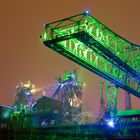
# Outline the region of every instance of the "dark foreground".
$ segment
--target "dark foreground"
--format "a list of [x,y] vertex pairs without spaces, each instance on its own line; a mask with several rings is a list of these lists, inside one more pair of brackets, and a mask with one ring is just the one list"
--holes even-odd
[[111,128],[109,127],[104,124],[92,124],[76,125],[58,126],[54,126],[46,127],[42,128],[42,127],[34,129],[32,128],[21,129],[17,128],[13,130],[11,129],[7,129],[5,128],[1,129],[0,134],[0,140],[122,140],[126,139],[131,140],[139,140],[140,138],[140,130],[139,125],[130,123],[129,124],[125,124],[123,123],[117,125],[113,128]]

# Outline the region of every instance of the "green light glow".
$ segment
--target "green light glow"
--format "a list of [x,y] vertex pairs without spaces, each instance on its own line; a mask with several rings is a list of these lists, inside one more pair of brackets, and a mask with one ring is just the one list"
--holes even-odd
[[121,117],[126,116],[124,117],[129,116],[135,116],[140,114],[140,110],[124,110],[126,111],[122,110],[119,110],[116,115],[116,116]]
[[[71,17],[61,21],[60,23],[55,22],[55,26],[53,22],[53,24],[49,24],[48,28],[46,29],[46,33],[48,34],[47,38],[45,33],[43,36],[43,41],[51,40],[57,38],[69,35],[80,32],[81,31],[87,32],[90,35],[97,41],[101,44],[107,49],[115,55],[132,68],[136,71],[140,73],[140,67],[139,69],[140,63],[140,47],[137,46],[131,43],[120,37],[105,26],[97,20],[90,15],[88,14],[84,15],[82,14],[79,16],[75,16],[71,18]],[[69,21],[69,23],[66,22]]]
[[125,73],[116,67],[115,67],[108,61],[99,55],[91,49],[86,46],[81,42],[76,39],[70,39],[68,40],[63,41],[56,43],[59,45],[69,52],[69,54],[72,54],[79,58],[79,60],[83,60],[86,64],[90,65],[93,69],[95,68],[104,73],[107,75],[111,76],[115,81],[115,79],[117,80],[124,84],[125,84],[129,87],[139,92],[140,92],[140,86],[136,80],[133,78],[128,76],[127,77]]
[[[101,76],[104,75],[103,77],[113,82],[118,84],[122,88],[126,90],[130,89],[133,94],[135,95],[140,93],[140,75],[139,77],[140,69],[140,47],[122,38],[116,34],[89,14],[80,14],[75,16],[74,16],[61,20],[48,24],[45,29],[45,33],[42,35],[42,39],[45,44],[54,50],[63,55],[74,61]],[[111,58],[114,57],[115,59]]]

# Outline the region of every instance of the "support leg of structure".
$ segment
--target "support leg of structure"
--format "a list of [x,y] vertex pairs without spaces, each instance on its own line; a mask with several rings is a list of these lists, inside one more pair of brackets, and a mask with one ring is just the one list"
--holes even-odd
[[106,91],[108,102],[108,110],[110,113],[110,117],[112,117],[116,114],[117,110],[117,103],[118,91],[118,87],[117,87],[113,84],[109,82],[107,82],[106,87]]
[[131,108],[131,97],[130,93],[126,92],[125,93],[125,110],[131,110],[132,106]]
[[104,94],[104,83],[102,81],[100,84],[100,116],[102,119],[102,115],[103,116],[105,111],[105,107]]

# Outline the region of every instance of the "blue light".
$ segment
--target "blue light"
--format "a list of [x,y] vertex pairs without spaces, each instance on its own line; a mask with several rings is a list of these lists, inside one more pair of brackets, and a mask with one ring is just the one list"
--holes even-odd
[[87,14],[89,14],[89,11],[87,10],[84,12]]
[[111,118],[111,120],[108,120],[107,123],[108,126],[114,128],[114,122]]

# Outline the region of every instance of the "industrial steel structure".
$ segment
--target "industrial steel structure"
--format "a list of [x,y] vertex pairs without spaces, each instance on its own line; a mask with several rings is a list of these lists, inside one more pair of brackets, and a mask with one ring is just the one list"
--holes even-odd
[[[30,138],[57,139],[71,139],[75,138],[82,139],[114,139],[129,138],[136,139],[140,137],[140,110],[131,110],[131,101],[130,94],[132,94],[139,98],[140,98],[140,46],[132,43],[116,34],[107,27],[92,16],[86,10],[86,12],[44,25],[45,31],[41,36],[41,38],[46,47],[48,47],[60,54],[77,63],[94,73],[107,80],[106,86],[104,83],[100,83],[100,109],[98,122],[82,122],[82,83],[78,81],[78,76],[76,70],[72,72],[66,72],[57,78],[57,83],[53,88],[48,90],[41,88],[36,89],[34,84],[30,80],[24,83],[22,81],[16,88],[16,99],[12,107],[0,106],[0,140],[3,135],[7,139],[11,138],[18,139],[24,137]],[[117,105],[118,91],[119,87],[125,90],[125,99],[126,111],[118,110]],[[104,99],[104,94],[107,98],[107,104]]]
[[[50,48],[62,55],[79,64],[94,73],[104,78],[114,84],[116,88],[121,88],[125,90],[128,94],[130,93],[136,96],[136,97],[140,97],[140,46],[136,45],[121,37],[115,33],[88,13],[88,10],[86,12],[60,20],[44,25],[45,31],[41,36],[42,40],[45,45]],[[113,96],[108,93],[109,105],[113,107],[113,112],[116,112],[117,89]],[[109,98],[112,96],[113,98]],[[130,96],[126,97],[129,98]]]

